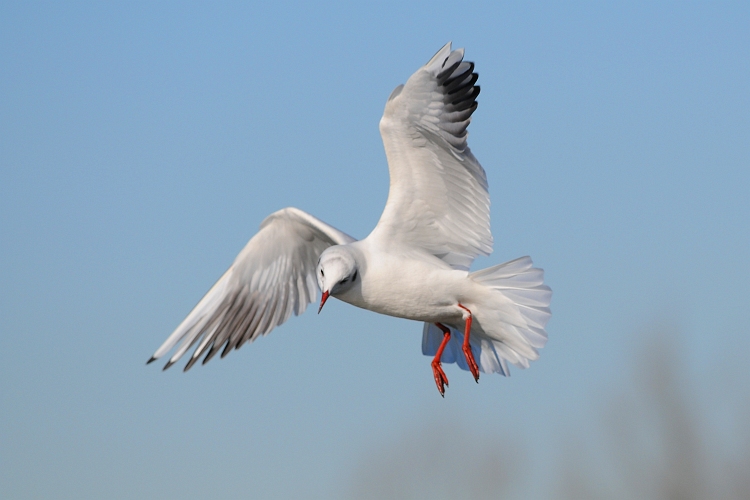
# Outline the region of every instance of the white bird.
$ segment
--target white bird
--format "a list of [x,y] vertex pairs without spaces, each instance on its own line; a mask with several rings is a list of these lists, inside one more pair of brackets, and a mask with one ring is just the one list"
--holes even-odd
[[509,374],[507,362],[526,369],[547,341],[545,326],[550,316],[551,289],[543,284],[543,270],[534,268],[528,256],[475,272],[468,271],[476,255],[490,255],[493,243],[490,227],[489,198],[486,174],[467,146],[467,128],[480,90],[473,63],[463,61],[464,49],[452,50],[450,42],[389,96],[380,125],[390,173],[390,187],[387,203],[378,224],[366,238],[359,241],[297,208],[286,208],[269,215],[226,272],[152,356],[150,363],[177,347],[164,368],[168,368],[195,345],[185,371],[204,355],[204,364],[223,348],[222,355],[271,331],[294,314],[299,316],[314,299],[319,286],[322,296],[318,313],[330,296],[374,312],[424,322],[422,348],[424,355],[434,356],[431,366],[441,396],[449,382],[440,362],[456,363],[479,380],[479,372]]

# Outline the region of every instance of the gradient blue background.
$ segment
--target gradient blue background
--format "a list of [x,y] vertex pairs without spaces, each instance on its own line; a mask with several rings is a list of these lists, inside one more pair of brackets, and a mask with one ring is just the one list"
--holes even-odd
[[[511,494],[524,499],[557,497],[569,443],[598,425],[601,404],[627,388],[651,339],[670,329],[667,350],[706,427],[704,435],[731,456],[740,423],[748,420],[750,271],[750,10],[747,3],[521,3],[373,2],[373,4],[285,2],[263,4],[3,2],[0,8],[0,495],[4,498],[347,498],[362,496],[384,462],[418,466],[403,455],[407,443],[457,443],[453,449],[426,457],[447,477],[471,462],[474,450],[490,446],[513,471]],[[388,94],[450,39],[477,65],[482,91],[470,130],[470,144],[489,178],[495,253],[474,266],[478,268],[530,254],[554,291],[548,345],[529,370],[513,370],[510,378],[483,376],[478,384],[451,364],[446,370],[451,383],[444,400],[435,390],[428,359],[420,354],[421,325],[359,310],[334,300],[317,317],[312,309],[249,346],[183,374],[180,365],[166,372],[144,362],[225,269],[268,213],[292,204],[359,238],[366,236],[377,221],[387,196],[388,175],[377,125]]]

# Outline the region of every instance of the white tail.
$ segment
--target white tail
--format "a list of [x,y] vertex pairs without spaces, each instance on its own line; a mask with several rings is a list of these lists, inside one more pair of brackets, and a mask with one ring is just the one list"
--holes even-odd
[[[521,368],[528,368],[530,360],[538,359],[538,350],[546,345],[547,337],[545,327],[550,317],[551,288],[543,284],[543,269],[534,268],[531,258],[527,256],[469,274],[469,278],[495,292],[488,294],[488,300],[482,302],[477,310],[472,310],[474,318],[470,340],[475,358],[481,372],[509,375],[508,362]],[[455,363],[464,370],[469,369],[462,351],[463,332],[451,326],[451,339],[443,353],[441,360],[445,363]],[[424,355],[434,356],[443,338],[443,332],[434,324],[425,323],[423,332],[422,349]]]

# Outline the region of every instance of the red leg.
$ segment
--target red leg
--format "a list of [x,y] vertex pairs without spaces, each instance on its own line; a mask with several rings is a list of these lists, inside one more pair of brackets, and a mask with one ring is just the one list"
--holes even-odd
[[472,314],[470,310],[459,303],[458,306],[468,312],[469,316],[466,320],[463,344],[462,349],[466,358],[467,363],[471,372],[474,377],[476,382],[478,383],[479,377],[479,370],[471,349],[470,342],[470,336],[472,321]]
[[435,325],[443,331],[444,337],[431,364],[436,384],[439,392],[444,398],[445,387],[449,385],[447,377],[441,366],[441,358],[444,350],[451,337],[450,329],[440,323],[435,323]]

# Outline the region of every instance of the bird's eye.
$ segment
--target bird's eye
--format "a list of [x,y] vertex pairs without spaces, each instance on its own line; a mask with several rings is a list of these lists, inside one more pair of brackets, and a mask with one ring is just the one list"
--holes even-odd
[[320,273],[322,277],[326,276],[324,275],[324,271],[321,269]]
[[352,281],[355,281],[356,280],[358,275],[358,271],[356,269],[352,277]]

